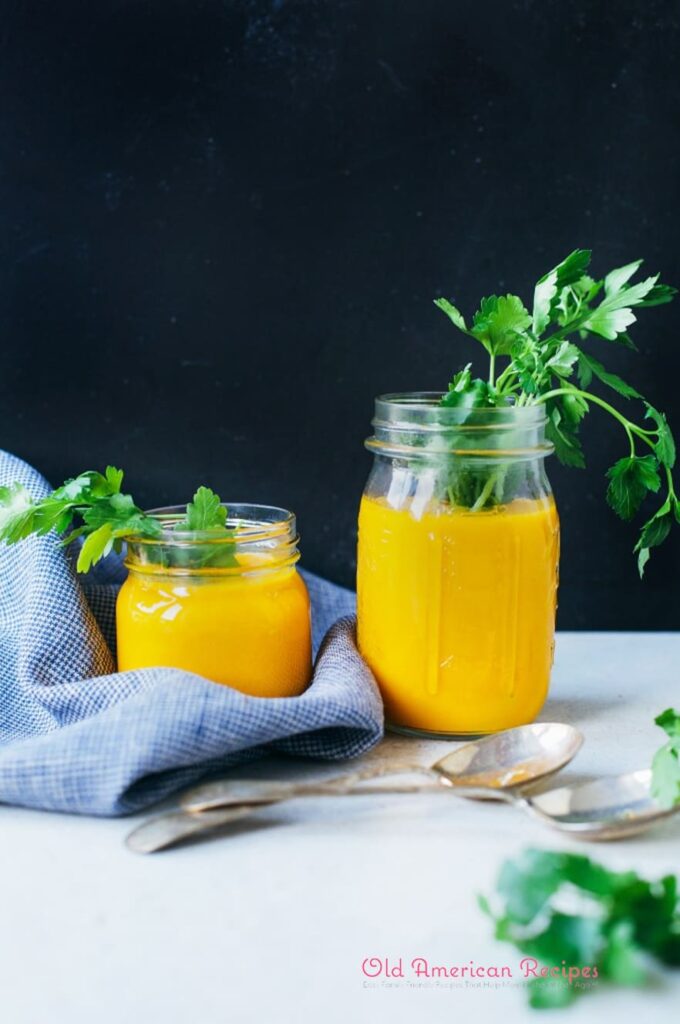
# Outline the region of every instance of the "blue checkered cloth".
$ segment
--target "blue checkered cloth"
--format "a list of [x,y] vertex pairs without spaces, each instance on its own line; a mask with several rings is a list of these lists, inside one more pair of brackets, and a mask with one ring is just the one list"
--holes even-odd
[[[29,807],[97,815],[119,815],[136,811],[213,772],[271,750],[306,757],[333,760],[357,756],[379,742],[383,729],[382,705],[373,677],[356,649],[354,638],[354,594],[305,572],[312,603],[316,660],[312,684],[303,695],[293,698],[254,698],[179,669],[157,668],[115,673],[115,598],[126,571],[118,558],[112,555],[81,580],[74,571],[74,551],[60,547],[55,536],[32,537],[10,548],[0,543],[0,801]],[[13,455],[0,451],[0,486],[19,481],[37,498],[52,490],[40,474]]]

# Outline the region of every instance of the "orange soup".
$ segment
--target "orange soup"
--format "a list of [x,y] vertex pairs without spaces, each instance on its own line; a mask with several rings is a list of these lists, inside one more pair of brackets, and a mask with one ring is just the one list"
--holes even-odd
[[493,732],[532,721],[546,699],[553,654],[559,534],[558,517],[552,497],[539,500],[518,499],[490,510],[473,511],[434,502],[418,517],[408,508],[395,509],[383,498],[363,497],[359,519],[358,580],[358,643],[377,679],[385,702],[387,719],[394,727],[457,735]]
[[293,566],[266,568],[258,556],[239,554],[239,571],[192,576],[163,572],[142,572],[135,567],[122,587],[117,602],[118,669],[122,671],[152,666],[168,666],[183,669],[259,697],[299,695],[309,683],[311,672],[310,606],[306,586]]

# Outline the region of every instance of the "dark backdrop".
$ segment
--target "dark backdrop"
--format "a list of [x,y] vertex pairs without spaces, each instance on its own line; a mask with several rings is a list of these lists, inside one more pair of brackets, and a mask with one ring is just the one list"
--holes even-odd
[[[370,461],[362,449],[377,392],[443,388],[452,369],[476,353],[430,303],[443,292],[469,311],[482,293],[511,289],[529,298],[536,278],[575,246],[594,247],[597,271],[643,256],[669,282],[680,283],[677,207],[680,189],[679,4],[662,0],[474,0],[223,0],[63,0],[59,4],[0,2],[0,135],[2,162],[0,443],[40,467],[54,483],[86,467],[121,464],[140,503],[154,505],[184,500],[198,482],[210,484],[227,499],[277,503],[298,511],[306,566],[350,585],[353,581],[356,507]],[[652,559],[644,585],[638,581],[631,550],[635,535],[605,507],[603,472],[625,448],[613,422],[594,413],[585,431],[590,466],[586,472],[550,466],[564,530],[560,616],[561,628],[668,628],[680,625],[677,579],[680,545],[676,536]],[[611,345],[608,358],[679,425],[680,304],[644,312],[634,332],[642,353],[636,357]]]

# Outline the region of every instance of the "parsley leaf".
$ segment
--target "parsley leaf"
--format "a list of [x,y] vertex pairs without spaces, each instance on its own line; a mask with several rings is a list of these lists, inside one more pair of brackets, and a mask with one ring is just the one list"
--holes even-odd
[[[0,542],[14,544],[33,534],[44,535],[53,530],[64,535],[62,544],[68,545],[84,537],[77,561],[78,572],[85,572],[114,549],[120,550],[122,541],[133,537],[160,538],[164,530],[159,520],[140,509],[129,494],[121,493],[123,471],[109,465],[104,474],[88,471],[66,482],[44,498],[34,500],[23,486],[0,487]],[[227,510],[221,505],[219,497],[208,488],[200,487],[187,507],[186,519],[177,527],[192,531],[226,531]],[[231,566],[237,564],[232,544],[224,545],[206,545],[205,551],[199,552],[196,561],[218,565]]]
[[651,792],[655,799],[662,807],[670,808],[680,804],[680,713],[673,708],[669,708],[655,718],[655,723],[665,731],[668,737],[666,744],[659,749],[654,756],[652,764],[652,777]]
[[680,803],[680,752],[676,746],[668,742],[658,750],[654,756],[652,763],[652,794],[657,802],[664,808],[671,808]]
[[23,539],[34,532],[35,516],[35,506],[29,493],[23,486],[17,483],[9,487],[0,487],[0,537],[7,543],[11,544]]
[[638,567],[641,578],[643,576],[644,570],[650,556],[650,549],[663,543],[670,531],[673,520],[673,513],[670,495],[657,511],[644,525],[634,551],[639,553],[638,562]]
[[645,403],[646,407],[646,418],[652,419],[655,423],[657,428],[658,434],[657,440],[654,447],[657,457],[662,465],[672,469],[675,463],[676,453],[674,440],[666,419],[665,415],[653,408],[649,403]]
[[560,399],[556,399],[551,402],[546,427],[546,436],[553,445],[560,463],[573,468],[585,468],[585,457],[576,430],[577,425],[570,414],[565,408],[564,398],[569,396],[560,396]]
[[642,301],[637,304],[639,308],[651,307],[668,303],[672,300],[677,293],[677,289],[671,286],[660,284],[656,284]]
[[653,290],[659,275],[654,275],[635,285],[623,287],[607,295],[582,324],[583,328],[610,340],[614,340],[637,320],[631,309],[640,303]]
[[548,324],[558,296],[558,291],[581,280],[590,262],[591,251],[576,249],[569,256],[540,279],[536,285],[534,293],[533,315],[532,320],[534,335],[540,335],[544,331]]
[[86,572],[99,560],[109,554],[113,547],[114,541],[114,530],[110,524],[105,523],[87,536],[80,550],[77,562],[77,572]]
[[194,567],[207,566],[214,568],[232,568],[240,565],[236,555],[234,539],[236,528],[227,526],[227,509],[221,502],[220,497],[207,487],[200,487],[195,493],[192,501],[187,506],[185,518],[175,523],[174,530],[179,532],[190,531],[200,534],[210,534],[215,535],[203,544],[194,545],[191,555],[191,563]]
[[509,355],[516,336],[522,334],[531,323],[531,317],[519,298],[513,295],[499,296],[492,295],[481,300],[480,307],[473,317],[472,326],[468,328],[465,319],[459,310],[444,298],[434,300],[436,306],[444,312],[459,330],[481,342],[490,355]]
[[618,294],[640,267],[643,261],[638,260],[621,267],[613,270],[606,275],[603,282],[606,296],[609,297]]
[[159,536],[162,530],[158,520],[146,514],[136,506],[130,495],[116,493],[110,496],[101,498],[89,508],[83,510],[82,517],[86,526],[94,531],[105,525],[110,526],[115,536],[137,536],[154,537]]
[[434,304],[444,312],[451,320],[458,329],[467,334],[471,333],[467,327],[464,317],[456,307],[444,298],[439,298],[434,300]]
[[574,979],[599,978],[614,984],[641,985],[647,980],[642,954],[652,955],[665,964],[680,964],[680,909],[678,905],[677,880],[673,874],[651,883],[631,871],[614,872],[583,855],[562,852],[528,849],[515,859],[504,862],[497,881],[497,899],[480,898],[480,908],[494,920],[496,938],[512,944],[525,955],[535,958],[547,971],[546,977],[534,977],[528,986],[530,1004],[535,1007],[567,1006],[582,990],[574,986]]
[[579,393],[569,393],[561,396],[560,407],[563,417],[572,427],[576,427],[589,410],[588,402]]
[[579,351],[576,346],[568,342],[562,342],[553,355],[548,358],[545,363],[545,369],[561,377],[567,377],[571,375],[574,364],[579,360]]
[[494,403],[490,399],[490,391],[488,383],[478,378],[473,380],[468,379],[458,380],[454,377],[448,392],[441,398],[441,406],[449,408],[458,408],[466,412],[476,408],[484,408]]
[[638,510],[648,492],[658,493],[661,485],[657,460],[652,454],[642,457],[634,456],[620,459],[606,472],[610,482],[606,494],[607,502],[622,519],[630,520]]
[[640,579],[644,577],[645,568],[650,558],[650,550],[646,547],[641,547],[638,554],[637,566]]
[[597,360],[587,353],[579,351],[579,377],[581,385],[585,388],[589,385],[593,375],[625,398],[640,398],[639,393],[617,375],[609,371]]
[[112,466],[107,466],[105,472],[105,478],[109,486],[112,493],[119,493],[121,488],[122,482],[124,475],[123,471]]
[[226,528],[227,510],[221,503],[220,497],[207,487],[201,485],[195,493],[192,501],[187,506],[185,519],[176,525],[174,529],[197,531],[203,531]]
[[671,740],[676,741],[680,747],[680,713],[672,708],[668,708],[655,718],[655,724],[661,727],[667,734]]
[[481,300],[480,309],[475,313],[471,332],[484,346],[490,354],[501,355],[509,355],[517,334],[521,334],[531,323],[531,317],[518,297],[509,294],[498,297],[494,295]]

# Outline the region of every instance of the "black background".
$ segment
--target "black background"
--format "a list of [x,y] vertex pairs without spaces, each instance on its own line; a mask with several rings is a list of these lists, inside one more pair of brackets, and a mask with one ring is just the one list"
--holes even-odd
[[[34,463],[55,483],[84,468],[122,464],[130,489],[144,506],[184,501],[199,482],[214,486],[224,498],[284,505],[298,512],[306,566],[349,585],[353,582],[356,508],[370,462],[362,448],[377,392],[444,388],[452,370],[477,354],[430,303],[444,293],[470,313],[481,295],[510,289],[530,300],[534,280],[576,246],[593,247],[599,273],[641,256],[670,283],[680,284],[677,207],[680,189],[679,5],[671,1],[454,0],[283,0],[63,2],[0,2],[0,138],[2,161],[0,444]],[[613,421],[594,412],[584,432],[590,465],[586,473],[549,464],[563,523],[561,628],[677,628],[680,624],[677,582],[680,542],[675,536],[652,558],[645,583],[638,582],[631,548],[636,535],[605,507],[603,472],[626,449]],[[644,311],[633,331],[642,353],[636,356],[603,341],[598,353],[680,424],[677,377],[680,373],[679,304]]]

